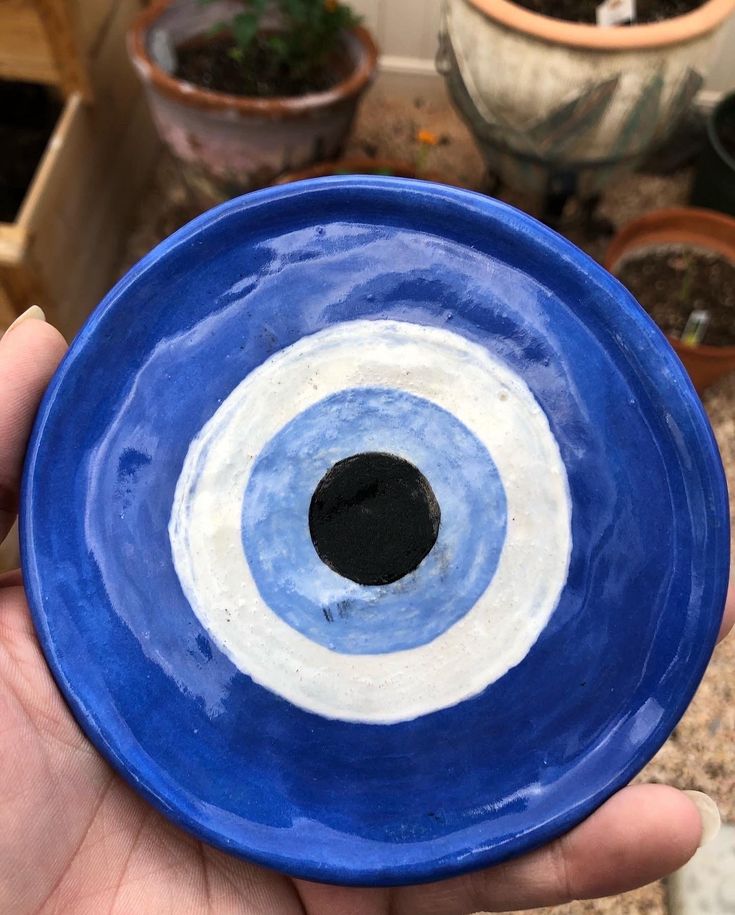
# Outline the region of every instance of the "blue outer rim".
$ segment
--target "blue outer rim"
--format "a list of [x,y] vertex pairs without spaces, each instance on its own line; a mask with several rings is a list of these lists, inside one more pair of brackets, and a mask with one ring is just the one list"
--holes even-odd
[[[541,846],[574,827],[635,776],[658,751],[685,712],[701,680],[712,653],[721,622],[729,578],[729,502],[721,458],[707,416],[683,366],[661,332],[626,289],[601,266],[566,239],[521,211],[484,195],[424,181],[370,176],[333,176],[265,189],[227,202],[194,219],[152,250],[107,294],[76,337],[46,391],[35,422],[25,462],[21,491],[20,534],[24,583],[38,637],[57,684],[86,735],[114,769],[152,805],[185,830],[223,850],[296,877],[315,881],[358,886],[394,886],[434,881],[489,866]],[[328,867],[310,859],[266,854],[254,849],[234,847],[205,824],[167,799],[164,785],[158,793],[146,780],[146,774],[128,763],[109,741],[105,731],[79,702],[55,652],[43,611],[43,585],[33,551],[32,497],[36,465],[45,425],[76,354],[87,344],[105,314],[117,304],[128,288],[167,254],[234,212],[260,209],[285,198],[301,198],[306,207],[309,198],[325,190],[373,193],[378,214],[381,196],[401,194],[406,207],[440,200],[463,209],[465,218],[499,223],[530,241],[544,256],[560,259],[589,275],[621,304],[618,312],[607,311],[606,320],[639,366],[639,377],[649,379],[661,373],[662,366],[669,374],[677,395],[667,406],[675,418],[686,414],[690,423],[697,423],[696,445],[701,467],[710,484],[712,500],[713,553],[717,556],[715,596],[697,660],[691,665],[688,677],[647,742],[640,744],[626,767],[577,804],[544,823],[532,827],[501,848],[471,846],[456,849],[451,859],[427,860],[418,865],[402,864],[399,860],[378,869],[361,867],[359,860],[352,868]]]

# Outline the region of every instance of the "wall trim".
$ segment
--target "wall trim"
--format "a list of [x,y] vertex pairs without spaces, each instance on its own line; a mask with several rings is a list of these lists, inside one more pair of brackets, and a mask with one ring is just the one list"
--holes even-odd
[[436,71],[433,59],[393,55],[382,55],[379,60],[378,78],[375,86],[390,96],[412,100],[419,97],[436,104],[448,104],[448,95],[444,79]]
[[713,110],[726,93],[721,90],[707,89],[703,89],[696,95],[695,104],[702,112],[708,113]]
[[393,74],[404,74],[410,76],[428,77],[432,78],[441,79],[440,75],[436,71],[433,58],[429,59],[425,58],[397,56],[398,55],[381,55],[379,62],[379,67],[382,72]]

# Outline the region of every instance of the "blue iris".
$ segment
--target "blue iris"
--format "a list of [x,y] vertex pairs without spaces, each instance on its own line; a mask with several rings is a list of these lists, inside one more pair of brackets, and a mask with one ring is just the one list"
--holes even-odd
[[[299,414],[265,445],[255,462],[243,500],[242,537],[246,558],[262,598],[281,619],[310,639],[342,654],[386,653],[427,644],[463,617],[486,589],[496,569],[506,533],[506,499],[499,473],[485,446],[453,415],[430,401],[398,389],[362,388],[345,390],[328,397]],[[341,459],[365,452],[386,452],[408,460],[427,478],[441,509],[441,522],[436,544],[413,572],[388,585],[362,585],[339,575],[321,561],[311,540],[308,517],[311,498],[322,476]]]

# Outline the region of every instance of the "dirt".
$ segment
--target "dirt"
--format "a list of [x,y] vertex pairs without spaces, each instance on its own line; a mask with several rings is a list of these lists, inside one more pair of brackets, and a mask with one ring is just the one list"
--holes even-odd
[[236,57],[237,47],[232,37],[226,34],[193,38],[176,47],[177,59],[176,78],[213,91],[246,97],[270,98],[302,96],[308,93],[326,91],[348,76],[350,63],[344,50],[339,48],[324,66],[313,70],[306,76],[293,74],[287,67],[277,62],[268,43],[268,34],[257,36],[248,55],[247,66]]
[[[668,915],[668,908],[666,902],[666,893],[662,883],[655,883],[626,894],[604,899],[576,901],[565,905],[512,913],[507,915]],[[491,913],[478,913],[478,915],[491,915]]]
[[60,113],[61,105],[49,89],[33,84],[0,80],[0,222],[13,222],[18,212]]
[[668,246],[664,248],[651,250],[624,260],[615,273],[666,334],[681,337],[691,313],[695,310],[707,311],[709,318],[704,334],[698,342],[715,346],[735,346],[735,264],[721,255],[681,246]]
[[[585,23],[596,23],[596,8],[600,3],[587,0],[513,0],[516,4],[533,12],[562,20]],[[637,0],[635,24],[642,24],[661,21],[685,14],[703,5],[706,0]]]

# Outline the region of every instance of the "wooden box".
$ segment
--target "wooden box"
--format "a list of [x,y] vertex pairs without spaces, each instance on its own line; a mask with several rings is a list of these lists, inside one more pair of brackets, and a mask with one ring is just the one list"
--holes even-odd
[[126,56],[125,35],[130,21],[139,10],[140,0],[4,0],[0,5],[0,77],[55,85],[64,98],[63,110],[14,223],[0,223],[0,328],[31,304],[40,304],[65,335],[72,335],[114,279],[114,273],[137,197],[154,161],[158,143],[139,84]]

